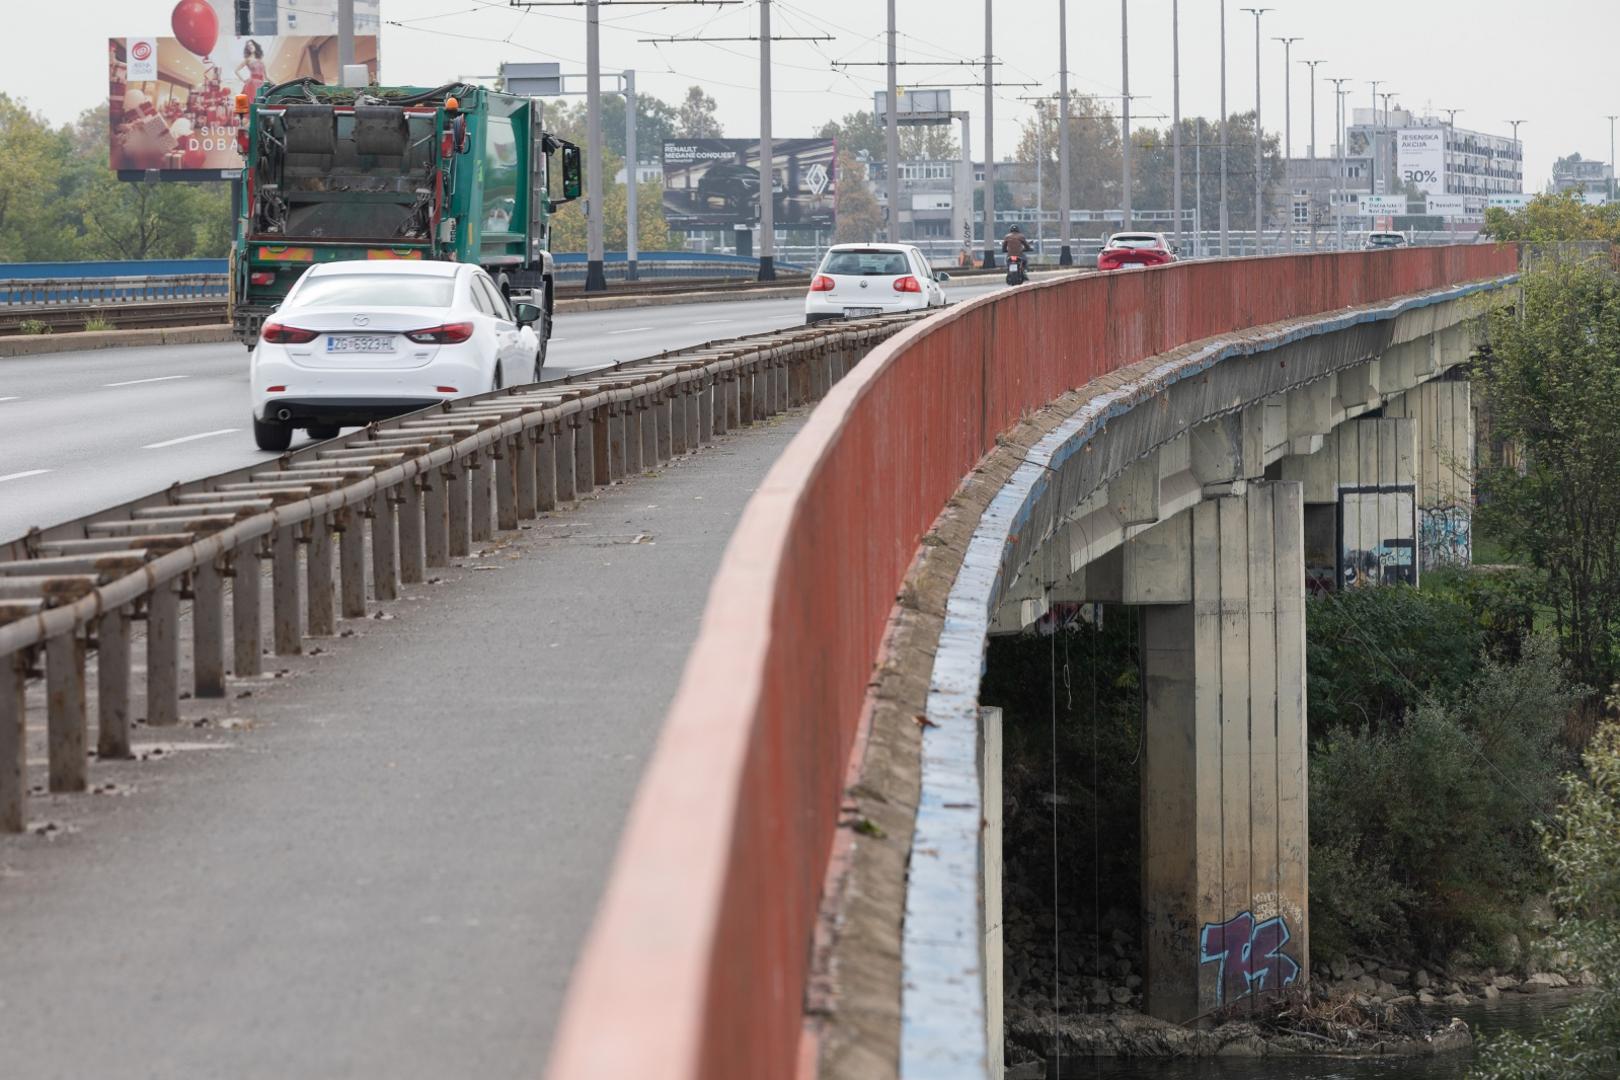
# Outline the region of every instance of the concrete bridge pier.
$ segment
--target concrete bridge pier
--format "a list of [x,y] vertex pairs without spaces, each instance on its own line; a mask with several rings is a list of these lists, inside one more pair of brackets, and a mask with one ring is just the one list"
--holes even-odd
[[1299,482],[1232,483],[1227,495],[1207,499],[1139,533],[1065,582],[1065,595],[1143,606],[1142,637],[1145,705],[1141,819],[1143,920],[1146,956],[1145,1009],[1159,1018],[1182,1022],[1263,993],[1305,983],[1309,971],[1303,491]]

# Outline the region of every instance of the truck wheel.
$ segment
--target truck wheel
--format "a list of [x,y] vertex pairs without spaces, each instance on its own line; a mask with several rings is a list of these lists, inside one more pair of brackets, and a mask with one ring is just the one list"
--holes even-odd
[[290,446],[293,430],[290,426],[276,422],[267,422],[254,418],[253,423],[255,443],[260,450],[274,452],[285,452]]

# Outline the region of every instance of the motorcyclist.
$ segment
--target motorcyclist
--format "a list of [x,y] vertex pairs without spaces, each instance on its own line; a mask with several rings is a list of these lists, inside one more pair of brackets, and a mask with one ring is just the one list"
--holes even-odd
[[1001,243],[1002,251],[1012,257],[1021,256],[1031,250],[1032,246],[1022,233],[1019,224],[1013,224]]

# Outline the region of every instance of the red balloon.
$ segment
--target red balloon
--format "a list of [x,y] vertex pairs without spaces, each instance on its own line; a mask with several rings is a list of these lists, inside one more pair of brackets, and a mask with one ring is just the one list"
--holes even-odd
[[171,14],[171,26],[175,36],[184,47],[198,56],[207,56],[218,42],[219,30],[218,18],[212,6],[205,0],[179,0]]

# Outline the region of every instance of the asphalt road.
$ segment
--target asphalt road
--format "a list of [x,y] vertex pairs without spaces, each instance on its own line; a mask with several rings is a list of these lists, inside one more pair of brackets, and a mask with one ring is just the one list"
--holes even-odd
[[225,701],[184,700],[178,728],[135,727],[136,760],[92,764],[92,794],[45,795],[43,687],[29,694],[30,833],[0,838],[0,1075],[38,1078],[362,1078],[539,1077],[571,969],[598,902],[628,808],[695,635],[711,578],[744,505],[805,417],[802,411],[746,430],[509,534],[327,638],[307,640],[303,657],[267,657],[264,677],[232,681]]
[[[275,457],[254,448],[249,424],[246,349],[234,344],[132,348],[0,360],[0,539],[13,538],[35,525],[47,526],[187,480]],[[711,340],[740,336],[802,324],[803,301],[795,298],[565,314],[559,318],[546,369],[548,377],[560,377]],[[950,297],[960,301],[1005,286],[994,279],[948,285]]]

